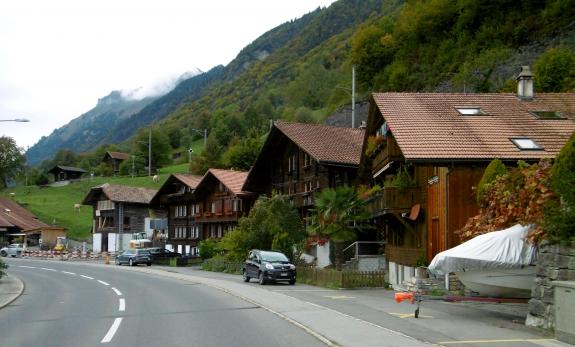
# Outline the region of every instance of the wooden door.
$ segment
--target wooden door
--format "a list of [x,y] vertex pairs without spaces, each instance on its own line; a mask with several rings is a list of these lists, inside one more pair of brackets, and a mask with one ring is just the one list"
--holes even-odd
[[427,256],[427,260],[430,262],[436,254],[446,249],[445,226],[445,190],[446,168],[437,168],[437,175],[429,178],[427,186]]

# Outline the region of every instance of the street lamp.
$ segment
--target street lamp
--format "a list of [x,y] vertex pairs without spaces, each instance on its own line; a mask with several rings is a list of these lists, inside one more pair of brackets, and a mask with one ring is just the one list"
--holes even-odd
[[18,118],[14,119],[0,119],[0,122],[30,122],[30,120],[23,118]]

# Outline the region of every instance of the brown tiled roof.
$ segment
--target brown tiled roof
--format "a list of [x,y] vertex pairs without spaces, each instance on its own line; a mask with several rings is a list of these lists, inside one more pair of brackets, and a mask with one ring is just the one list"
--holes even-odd
[[74,167],[59,165],[57,165],[51,169],[48,173],[54,173],[60,171],[76,172],[81,173],[87,173],[87,171],[83,169]]
[[248,172],[231,170],[215,169],[209,169],[204,177],[207,177],[210,173],[214,176],[230,190],[233,194],[237,195],[243,193],[242,188],[244,184],[248,174]]
[[108,151],[109,156],[113,159],[125,160],[129,159],[129,155],[128,153],[118,152]]
[[83,201],[84,204],[89,204],[94,203],[97,193],[101,191],[110,200],[116,202],[120,202],[144,204],[149,204],[151,200],[158,190],[139,187],[134,187],[122,185],[114,185],[106,183],[97,187],[93,187]]
[[[397,93],[374,93],[373,97],[375,104],[388,124],[406,160],[489,160],[493,158],[510,159],[538,159],[555,156],[575,130],[575,93],[560,93],[536,94],[533,101],[521,101],[514,93],[488,94]],[[509,138],[531,138],[544,150],[520,150],[511,142]],[[540,120],[528,111],[559,111],[568,119]],[[478,116],[460,116],[455,107],[480,107],[488,115]]]
[[317,124],[301,123],[290,123],[277,121],[274,126],[279,130],[299,147],[316,160],[320,162],[359,165],[364,135],[364,130],[356,128],[346,128],[329,126]]
[[172,175],[188,186],[193,189],[195,189],[203,177],[201,176],[189,174],[174,174]]
[[26,209],[11,199],[0,198],[0,227],[17,227],[23,230],[46,227],[48,227],[48,225],[37,219],[37,217]]

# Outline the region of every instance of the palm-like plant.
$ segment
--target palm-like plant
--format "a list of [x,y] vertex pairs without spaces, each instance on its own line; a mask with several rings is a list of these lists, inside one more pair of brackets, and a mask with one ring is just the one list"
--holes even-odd
[[369,214],[366,209],[367,199],[377,188],[365,192],[360,195],[354,188],[346,186],[342,186],[335,189],[329,188],[323,190],[315,196],[315,206],[310,212],[309,222],[310,222],[308,231],[311,235],[315,235],[329,238],[334,243],[336,268],[340,270],[343,262],[343,246],[345,242],[354,240],[356,237],[356,231],[365,227],[360,224],[369,218]]

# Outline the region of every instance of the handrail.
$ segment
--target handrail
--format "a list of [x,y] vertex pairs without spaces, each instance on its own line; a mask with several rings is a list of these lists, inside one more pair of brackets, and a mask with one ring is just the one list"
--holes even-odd
[[384,241],[356,241],[344,249],[342,253],[345,254],[345,252],[353,247],[354,251],[353,255],[349,258],[352,259],[357,258],[359,255],[359,248],[360,244],[376,244],[383,245],[387,243]]

